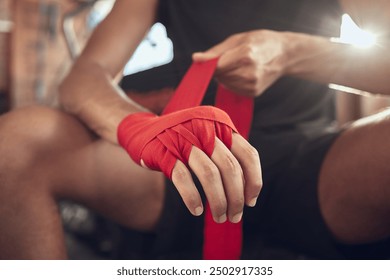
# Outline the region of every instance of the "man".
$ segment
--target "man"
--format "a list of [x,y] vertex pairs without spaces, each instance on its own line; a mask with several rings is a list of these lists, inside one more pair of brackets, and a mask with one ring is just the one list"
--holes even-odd
[[[240,221],[246,204],[244,219],[244,257],[260,257],[250,248],[257,240],[322,258],[345,257],[338,244],[366,244],[383,240],[389,237],[390,192],[388,186],[389,175],[387,164],[390,154],[386,139],[390,136],[387,112],[356,122],[340,132],[331,129],[331,96],[323,85],[334,83],[375,93],[390,94],[390,86],[387,80],[390,64],[387,48],[382,45],[366,52],[311,34],[332,35],[323,24],[331,28],[333,18],[340,15],[336,1],[242,1],[118,0],[110,14],[96,30],[85,49],[60,87],[60,101],[65,111],[34,107],[14,111],[1,118],[0,203],[0,257],[5,258],[66,258],[66,253],[60,219],[56,207],[56,199],[67,198],[82,203],[126,227],[143,231],[154,231],[170,241],[159,251],[162,255],[181,250],[183,258],[197,256],[198,241],[194,242],[189,232],[199,233],[199,219],[185,214],[178,193],[191,214],[197,217],[204,212],[204,204],[191,176],[191,171],[196,175],[208,199],[214,220],[219,223],[229,220],[234,223]],[[215,78],[220,83],[239,94],[251,96],[256,100],[253,128],[248,142],[233,131],[230,151],[218,138],[210,156],[196,146],[191,149],[188,164],[176,160],[171,176],[176,192],[162,174],[136,165],[118,144],[117,135],[118,126],[129,116],[147,110],[127,98],[113,81],[157,18],[164,22],[173,41],[176,59],[203,61],[219,56]],[[343,1],[341,6],[364,26],[371,24],[382,30],[389,22],[390,1]],[[258,151],[261,157],[264,186],[262,190],[262,181]],[[212,103],[212,96],[208,95],[204,103]],[[180,233],[184,220],[187,231]],[[165,222],[171,212],[170,222]]]

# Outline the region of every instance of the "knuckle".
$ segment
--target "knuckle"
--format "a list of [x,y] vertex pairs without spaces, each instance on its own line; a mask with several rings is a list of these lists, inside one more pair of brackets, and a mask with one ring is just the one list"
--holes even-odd
[[248,195],[251,199],[252,198],[259,195],[263,186],[263,181],[262,177],[261,172],[253,175],[249,178],[248,179],[245,184],[246,194],[247,197]]
[[244,65],[254,65],[255,63],[255,51],[253,46],[249,45],[244,45],[242,48],[241,52],[242,54],[241,63]]
[[237,210],[241,210],[243,208],[245,201],[245,200],[243,195],[239,195],[241,196],[236,196],[233,198],[229,200],[229,204],[233,209]]
[[247,83],[249,83],[253,88],[257,87],[258,83],[258,76],[256,72],[251,69],[250,70],[246,75],[245,75]]
[[203,177],[208,180],[215,180],[219,174],[219,172],[216,166],[210,164],[206,164],[202,166],[201,167],[200,175]]
[[222,160],[221,169],[226,172],[228,172],[233,175],[237,175],[239,173],[240,169],[239,163],[238,162],[234,157],[230,155],[226,155],[224,159]]
[[199,198],[197,194],[192,192],[187,194],[186,195],[183,199],[185,200],[187,205],[191,208],[194,208],[199,205],[199,201],[198,197]]
[[251,34],[248,32],[244,32],[240,34],[242,35],[241,36],[242,42],[243,42],[247,44],[251,42],[252,38]]
[[175,180],[179,181],[183,181],[185,180],[187,176],[187,172],[184,167],[180,166],[176,166],[173,172],[173,174],[175,178]]
[[248,46],[247,56],[249,57],[252,65],[254,65],[256,63],[257,59],[257,47],[252,44],[253,45]]
[[261,189],[263,185],[263,181],[261,177],[261,176],[258,178],[254,179],[252,183],[251,184],[252,186],[250,187],[256,190],[256,193],[254,194],[258,195],[259,194],[259,190]]
[[246,147],[244,151],[247,156],[251,159],[254,160],[258,160],[259,158],[259,153],[255,147],[254,149],[254,147],[250,145]]

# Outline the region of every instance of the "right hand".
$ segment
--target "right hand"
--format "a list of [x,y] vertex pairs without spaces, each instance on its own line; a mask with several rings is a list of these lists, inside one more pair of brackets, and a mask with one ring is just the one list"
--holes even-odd
[[267,30],[255,30],[232,35],[220,43],[203,52],[198,52],[193,54],[193,58],[194,62],[200,62],[219,57],[218,63],[215,75],[218,82],[222,84],[227,88],[238,94],[247,96],[256,97],[260,95],[277,80],[284,75],[288,63],[287,46],[291,45],[291,39],[289,33]]

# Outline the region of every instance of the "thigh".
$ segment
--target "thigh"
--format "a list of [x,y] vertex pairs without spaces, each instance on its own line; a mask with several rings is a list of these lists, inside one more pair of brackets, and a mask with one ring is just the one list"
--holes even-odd
[[86,205],[102,214],[127,227],[139,230],[152,230],[157,222],[162,208],[164,193],[164,180],[162,173],[149,170],[141,167],[134,163],[124,150],[118,146],[103,140],[98,140],[79,148],[60,158],[57,158],[55,176],[53,176],[57,182],[60,195],[64,198],[69,198]]
[[328,152],[321,169],[319,184],[319,198],[322,214],[333,235],[341,242],[354,244],[371,242],[388,238],[390,233],[390,225],[389,221],[390,211],[390,123],[390,111],[388,110],[360,120],[350,125],[337,140]]
[[0,145],[4,150],[0,150],[9,170],[7,175],[6,182],[15,182],[27,192],[33,196],[50,194],[58,199],[63,198],[71,199],[84,204],[126,226],[138,229],[151,229],[157,221],[162,204],[164,192],[164,179],[162,173],[145,169],[135,164],[123,149],[116,144],[100,139],[95,135],[84,125],[74,117],[61,111],[42,107],[30,107],[13,111],[3,116],[0,120],[0,127],[2,134]]
[[389,242],[385,239],[388,235],[389,199],[388,165],[390,152],[387,143],[389,139],[389,111],[355,123],[340,131],[326,131],[301,142],[295,152],[291,151],[291,159],[280,168],[276,166],[279,175],[265,183],[256,208],[246,210],[244,225],[246,237],[244,244],[250,258],[267,256],[267,249],[271,250],[271,254],[275,257],[273,249],[284,249],[313,258],[329,259],[350,258],[381,258],[388,257]]

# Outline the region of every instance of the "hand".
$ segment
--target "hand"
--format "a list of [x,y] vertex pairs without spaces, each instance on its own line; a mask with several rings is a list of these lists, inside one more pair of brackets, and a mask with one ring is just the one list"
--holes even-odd
[[[220,223],[224,222],[228,219],[234,223],[240,222],[243,212],[244,203],[251,207],[255,206],[262,184],[259,156],[256,150],[241,136],[233,131],[232,138],[232,146],[230,151],[217,137],[215,140],[215,148],[210,158],[201,150],[193,145],[189,160],[189,166],[198,178],[204,190],[209,203],[215,221]],[[172,180],[191,213],[195,215],[200,215],[203,211],[203,207],[200,196],[191,177],[190,170],[178,159],[172,172]]]
[[190,172],[190,168],[200,181],[210,206],[215,222],[224,222],[227,218],[232,222],[240,222],[245,202],[249,206],[254,206],[262,185],[260,161],[257,151],[241,136],[235,132],[235,127],[226,113],[217,108],[209,106],[202,106],[179,111],[159,117],[148,113],[132,114],[122,121],[118,129],[118,141],[128,152],[135,162],[151,169],[163,171],[166,176],[171,178],[188,209],[193,215],[200,215],[204,210],[200,195],[194,183]]
[[259,96],[271,85],[284,74],[284,70],[286,66],[286,48],[288,41],[286,33],[263,30],[257,30],[233,35],[228,38],[219,44],[206,51],[193,54],[193,60],[197,62],[205,61],[219,56],[217,68],[215,75],[216,79],[227,88],[239,94],[255,97]]

